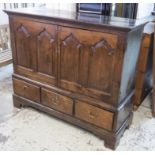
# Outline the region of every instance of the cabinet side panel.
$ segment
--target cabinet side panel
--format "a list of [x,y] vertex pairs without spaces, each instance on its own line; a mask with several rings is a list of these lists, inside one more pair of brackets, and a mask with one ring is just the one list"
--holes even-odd
[[128,33],[127,44],[127,45],[124,57],[123,67],[121,80],[121,84],[119,98],[119,102],[120,102],[134,89],[135,75],[136,67],[138,58],[140,51],[140,47],[142,35],[143,27],[141,27],[137,30],[135,30]]

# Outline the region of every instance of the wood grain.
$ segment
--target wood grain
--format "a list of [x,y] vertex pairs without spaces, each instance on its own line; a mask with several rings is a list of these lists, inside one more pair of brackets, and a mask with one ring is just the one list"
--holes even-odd
[[109,112],[103,109],[98,108],[83,102],[79,101],[77,101],[75,105],[75,115],[76,117],[85,121],[93,124],[102,128],[104,128],[108,130],[112,130],[113,120],[113,116],[115,115],[111,112]]
[[[99,23],[97,17],[91,18],[91,22],[83,16],[76,15],[76,19],[73,14],[61,14],[55,12],[49,16],[42,10],[45,14],[36,10],[30,10],[27,14],[25,9],[25,13],[16,11],[6,11],[9,15],[10,28],[11,32],[11,41],[13,52],[13,56],[14,72],[13,76],[14,80],[14,104],[16,107],[27,106],[31,106],[40,110],[51,114],[56,117],[88,130],[99,136],[105,140],[105,146],[115,149],[126,128],[131,124],[132,118],[132,99],[134,92],[134,88],[132,87],[135,68],[137,61],[136,55],[139,53],[140,34],[145,22],[138,23],[134,22],[128,23],[126,19],[114,18],[101,16]],[[132,61],[132,67],[128,67]]]

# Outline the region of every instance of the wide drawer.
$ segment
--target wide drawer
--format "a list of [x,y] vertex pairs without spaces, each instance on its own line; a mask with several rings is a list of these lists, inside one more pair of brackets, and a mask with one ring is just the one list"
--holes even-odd
[[112,130],[113,118],[113,113],[99,108],[88,104],[80,101],[77,101],[75,105],[75,116],[78,118],[93,124],[97,126],[108,130]]
[[71,115],[73,111],[73,100],[69,98],[53,92],[43,88],[41,92],[41,100],[42,104],[54,109],[60,111],[64,113],[69,114]]
[[13,81],[14,89],[15,94],[16,94],[23,97],[39,103],[40,101],[40,89],[39,87],[34,85],[18,79],[16,79],[14,77]]

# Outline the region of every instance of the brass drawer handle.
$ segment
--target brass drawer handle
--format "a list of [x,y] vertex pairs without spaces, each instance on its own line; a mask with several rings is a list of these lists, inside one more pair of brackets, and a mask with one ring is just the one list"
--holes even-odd
[[51,100],[52,104],[55,105],[59,105],[58,99],[57,95],[56,97],[52,97]]
[[89,117],[92,119],[96,118],[98,116],[94,114],[95,113],[89,112]]
[[55,98],[56,102],[58,99],[57,95]]
[[28,88],[28,86],[24,86],[24,90]]
[[55,98],[52,98],[51,101],[54,102],[55,102]]
[[58,97],[53,97],[52,96],[51,101],[57,101],[58,99]]
[[54,105],[58,106],[60,104],[57,102],[53,102]]

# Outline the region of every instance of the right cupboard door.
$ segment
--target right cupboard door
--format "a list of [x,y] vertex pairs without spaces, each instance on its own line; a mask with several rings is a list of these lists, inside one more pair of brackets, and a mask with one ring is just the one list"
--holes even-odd
[[114,77],[116,60],[117,36],[116,34],[112,34],[100,32],[84,30],[80,29],[64,27],[59,27],[60,44],[59,57],[59,68],[58,75],[59,87],[73,92],[78,93],[109,102],[110,102],[110,98],[118,94],[114,94],[114,88],[113,79]]

